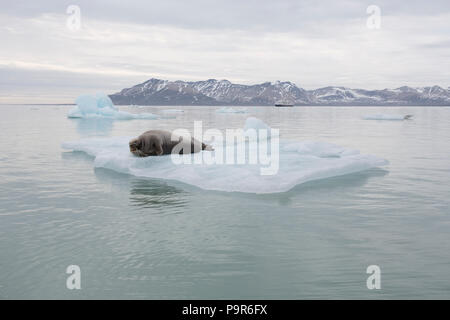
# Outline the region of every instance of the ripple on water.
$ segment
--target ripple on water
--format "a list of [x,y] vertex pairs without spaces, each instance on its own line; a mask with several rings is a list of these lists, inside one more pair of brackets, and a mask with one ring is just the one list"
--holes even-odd
[[[4,298],[168,298],[173,299],[254,298],[282,299],[317,298],[449,298],[450,228],[448,185],[450,174],[448,155],[450,137],[448,108],[328,108],[248,108],[249,115],[226,117],[216,113],[214,107],[179,107],[185,111],[174,118],[151,122],[138,120],[133,122],[72,121],[66,118],[68,108],[40,108],[32,111],[16,106],[2,106],[1,128],[11,139],[0,139],[0,296]],[[203,120],[205,128],[241,128],[245,118],[253,114],[281,132],[282,138],[298,140],[326,141],[387,159],[392,163],[384,170],[374,170],[302,184],[285,193],[264,195],[211,192],[154,179],[141,179],[112,171],[92,168],[92,158],[83,153],[63,152],[59,147],[62,142],[102,136],[133,136],[151,128],[160,129],[192,128],[193,120]],[[65,288],[66,268],[70,263],[81,266],[83,283],[89,289],[75,293]],[[360,120],[362,114],[395,113],[411,113],[415,114],[415,121],[383,123]],[[366,269],[371,263],[381,266],[384,290],[375,293],[365,288]],[[27,150],[14,148],[18,140],[27,145]],[[159,114],[163,107],[149,107]]]

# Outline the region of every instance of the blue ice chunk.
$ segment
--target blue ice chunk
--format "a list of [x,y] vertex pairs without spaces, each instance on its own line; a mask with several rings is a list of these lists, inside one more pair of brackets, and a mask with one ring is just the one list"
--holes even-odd
[[81,95],[76,100],[76,106],[68,112],[68,118],[104,118],[116,120],[148,119],[156,119],[160,118],[159,116],[151,113],[137,113],[137,114],[119,110],[108,96],[102,93],[98,93],[95,95]]

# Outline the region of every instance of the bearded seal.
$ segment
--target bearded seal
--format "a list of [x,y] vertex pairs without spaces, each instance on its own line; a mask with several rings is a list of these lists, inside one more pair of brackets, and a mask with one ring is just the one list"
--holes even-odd
[[182,154],[196,153],[205,150],[211,151],[215,150],[211,146],[201,142],[193,138],[187,138],[180,136],[172,136],[171,132],[163,130],[149,130],[140,135],[139,137],[130,141],[129,144],[130,152],[135,155],[140,157],[157,156],[171,154],[172,152]]

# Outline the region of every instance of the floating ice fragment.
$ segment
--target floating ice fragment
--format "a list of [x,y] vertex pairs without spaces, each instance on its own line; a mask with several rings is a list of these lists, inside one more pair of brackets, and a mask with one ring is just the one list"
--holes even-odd
[[410,115],[403,115],[385,114],[376,114],[372,115],[367,115],[362,118],[365,120],[392,120],[397,121],[408,120],[412,118],[414,116]]
[[245,122],[244,129],[243,127],[244,133],[244,135],[248,137],[252,137],[252,133],[257,134],[258,134],[258,131],[262,130],[266,132],[267,136],[267,138],[271,138],[273,136],[278,136],[280,131],[276,130],[272,130],[272,128],[266,124],[266,123],[259,119],[254,117],[248,117]]
[[247,113],[247,109],[238,109],[230,107],[223,107],[221,108],[216,110],[216,112],[221,113]]
[[178,109],[165,109],[161,112],[168,113],[184,113],[184,110]]
[[106,94],[99,93],[94,96],[92,95],[83,95],[79,96],[76,100],[76,106],[68,112],[68,118],[105,118],[117,120],[146,119],[158,119],[158,116],[150,113],[143,113],[135,114],[123,111],[119,111],[117,107],[113,104],[111,100]]
[[245,122],[244,129],[244,131],[246,131],[250,129],[260,130],[261,129],[266,130],[270,130],[271,128],[266,123],[259,119],[254,117],[248,117]]

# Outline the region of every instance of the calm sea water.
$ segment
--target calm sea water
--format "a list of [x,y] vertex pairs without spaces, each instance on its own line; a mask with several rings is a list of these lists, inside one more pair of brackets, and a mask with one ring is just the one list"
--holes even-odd
[[[88,299],[92,298],[207,299],[236,298],[301,299],[308,298],[345,299],[450,298],[450,108],[426,107],[342,107],[248,108],[249,114],[220,114],[212,107],[187,107],[173,119],[119,121],[66,119],[68,106],[30,106],[0,106],[0,294],[0,298]],[[285,193],[263,195],[206,191],[157,180],[142,179],[103,169],[94,169],[92,158],[80,152],[68,152],[61,149],[61,142],[88,137],[136,135],[151,128],[171,129],[180,128],[193,129],[193,120],[203,120],[205,128],[240,128],[248,116],[260,118],[280,131],[282,138],[325,141],[352,148],[388,159],[391,164],[382,168],[303,184]],[[363,121],[361,116],[375,113],[414,114],[413,121]],[[68,290],[66,269],[70,264],[81,267],[81,290]],[[366,269],[370,264],[381,267],[381,290],[368,290]],[[133,112],[147,111],[162,114],[163,107],[121,108]]]

